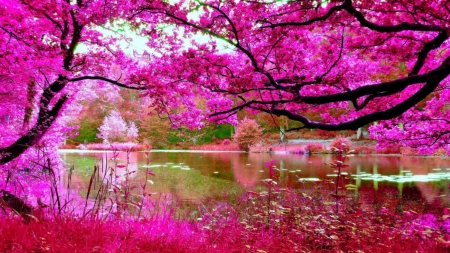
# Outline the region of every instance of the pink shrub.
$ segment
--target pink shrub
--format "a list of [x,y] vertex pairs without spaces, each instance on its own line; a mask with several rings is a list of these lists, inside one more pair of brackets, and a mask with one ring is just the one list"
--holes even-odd
[[444,148],[440,148],[438,149],[431,155],[436,156],[447,156],[448,154],[448,153]]
[[239,124],[237,127],[236,132],[234,136],[234,140],[238,145],[241,150],[243,150],[248,151],[251,145],[252,145],[261,140],[263,132],[263,131],[255,120],[244,118]]
[[221,143],[221,145],[228,145],[232,144],[232,141],[229,139],[224,139]]
[[280,152],[285,152],[297,154],[302,154],[306,152],[304,146],[296,145],[283,146],[285,145],[281,146],[275,146],[269,147],[273,150],[271,151]]
[[359,147],[354,148],[356,154],[371,154],[375,153],[375,149],[371,147],[363,146]]
[[412,156],[419,155],[419,152],[415,149],[411,147],[401,147],[400,149],[400,153],[404,156]]
[[310,143],[306,145],[304,149],[306,153],[311,153],[309,154],[316,153],[323,153],[325,150],[322,144],[318,143]]
[[352,144],[351,141],[343,137],[336,137],[338,138],[334,139],[330,145],[330,148],[332,152],[335,152],[335,150],[340,150],[345,153],[346,153],[351,150],[350,149]]
[[400,154],[401,152],[401,147],[398,145],[389,145],[381,146],[377,145],[377,149],[376,149],[378,154]]
[[255,143],[249,147],[249,152],[256,153],[266,153],[270,151],[271,149],[269,145],[263,141],[260,141]]
[[240,151],[240,149],[237,144],[233,144],[233,143],[226,145],[208,144],[207,144],[196,146],[192,146],[188,149],[192,150],[196,150],[213,151]]

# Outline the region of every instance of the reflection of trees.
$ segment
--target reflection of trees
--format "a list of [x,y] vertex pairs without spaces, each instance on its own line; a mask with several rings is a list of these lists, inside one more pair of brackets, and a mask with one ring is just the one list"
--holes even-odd
[[246,188],[252,188],[256,186],[260,182],[262,174],[264,174],[259,171],[264,169],[264,158],[268,158],[268,155],[255,154],[251,153],[247,155],[243,154],[232,160],[232,168],[235,176],[235,180],[239,183]]
[[[203,174],[213,175],[220,178],[224,178],[224,175],[234,174],[234,178],[232,177],[230,178],[246,188],[252,188],[260,181],[262,173],[258,172],[264,168],[264,156],[269,156],[266,154],[248,154],[228,152],[214,152],[212,153],[203,153],[201,154],[204,160],[202,163],[214,164],[214,166],[209,166],[206,173],[206,171],[202,171]],[[218,172],[218,174],[214,175],[214,172]],[[215,170],[211,170],[212,167]],[[226,175],[225,178],[229,178]]]

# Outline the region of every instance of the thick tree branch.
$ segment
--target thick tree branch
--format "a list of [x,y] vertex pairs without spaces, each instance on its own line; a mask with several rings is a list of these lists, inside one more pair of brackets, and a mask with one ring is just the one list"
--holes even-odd
[[421,51],[419,52],[418,57],[416,63],[413,68],[409,75],[417,75],[423,66],[430,51],[440,47],[449,37],[447,32],[441,32],[432,40],[424,45]]
[[363,27],[366,27],[372,30],[380,32],[395,32],[408,31],[406,30],[413,31],[430,31],[443,32],[447,32],[449,29],[440,26],[432,25],[426,25],[418,23],[415,24],[413,23],[404,22],[398,25],[379,25],[375,23],[368,21],[361,12],[357,11],[352,4],[352,0],[345,0],[343,6],[346,11],[351,15],[355,17]]
[[374,94],[378,94],[377,97],[389,95],[399,92],[403,90],[410,85],[431,82],[444,79],[450,72],[450,56],[437,68],[425,74],[406,77],[387,82],[371,85],[363,86],[353,90],[330,95],[316,96],[299,96],[299,101],[309,104],[317,104],[315,105],[337,102],[352,101],[365,96],[369,96]]
[[439,84],[440,80],[432,81],[425,84],[420,90],[410,97],[404,101],[386,110],[382,111],[373,112],[350,121],[333,124],[329,124],[320,122],[315,122],[311,121],[304,116],[293,113],[291,111],[275,109],[268,111],[268,113],[272,113],[278,116],[285,116],[290,119],[298,121],[304,124],[304,128],[327,130],[331,131],[346,130],[354,130],[360,127],[362,127],[375,121],[392,119],[402,114],[427,97]]
[[83,76],[81,77],[74,78],[67,80],[70,82],[74,82],[86,80],[95,80],[104,81],[115,85],[123,88],[135,90],[145,90],[148,88],[144,87],[139,87],[129,86],[120,82],[104,77],[100,76]]
[[76,18],[74,10],[70,10],[70,14],[72,19],[72,23],[73,29],[72,39],[66,52],[66,55],[63,60],[63,65],[65,70],[71,70],[71,66],[74,56],[74,52],[77,45],[78,44],[81,37],[81,33],[83,28],[83,26],[79,24],[77,19]]
[[38,120],[33,128],[32,128],[25,134],[17,140],[12,144],[4,148],[0,148],[0,164],[4,164],[9,162],[13,160],[19,156],[23,153],[30,147],[34,145],[39,142],[57,118],[59,113],[63,107],[68,98],[67,96],[64,96],[58,100],[52,109],[42,108],[39,114]]
[[331,17],[335,13],[344,10],[357,19],[362,26],[378,32],[389,32],[414,31],[425,31],[446,32],[450,29],[435,25],[428,25],[417,23],[412,23],[404,22],[400,24],[396,25],[379,25],[375,23],[369,21],[365,18],[364,14],[354,8],[352,4],[352,0],[345,0],[343,4],[332,7],[325,15],[321,16],[302,22],[285,22],[273,23],[267,20],[262,20],[258,22],[263,23],[268,23],[268,25],[261,26],[261,28],[270,28],[292,26],[305,26],[313,24],[317,22],[324,21]]

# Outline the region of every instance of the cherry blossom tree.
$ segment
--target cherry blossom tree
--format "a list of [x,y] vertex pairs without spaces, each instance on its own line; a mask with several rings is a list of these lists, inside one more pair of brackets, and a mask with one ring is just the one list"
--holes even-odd
[[[115,1],[85,0],[68,1],[4,0],[0,9],[0,125],[0,164],[6,164],[35,151],[32,147],[42,146],[51,147],[55,155],[55,148],[65,137],[64,133],[68,132],[64,115],[76,115],[79,110],[77,96],[90,96],[88,87],[99,87],[108,84],[123,88],[137,90],[146,90],[146,95],[151,96],[154,104],[165,103],[158,98],[163,98],[164,94],[172,92],[177,87],[166,88],[162,92],[159,87],[152,88],[150,83],[135,79],[132,73],[138,73],[144,67],[141,60],[125,52],[124,48],[132,40],[123,33],[117,32],[127,25],[127,20],[135,11],[136,7],[133,2],[122,0]],[[193,110],[188,110],[189,103],[187,101],[183,117],[175,116],[172,124],[177,124],[188,117],[194,127],[201,124],[202,115]],[[171,99],[172,103],[162,108],[168,109],[175,104],[182,108],[180,100],[190,101],[187,95]],[[147,18],[146,24],[157,22]],[[101,27],[113,35],[100,31]],[[92,81],[98,84],[92,86]],[[33,159],[21,159],[24,161]]]
[[103,123],[99,128],[99,132],[96,137],[103,139],[105,143],[114,142],[133,142],[138,138],[139,131],[134,122],[131,121],[127,123],[122,117],[118,111],[112,110],[104,119]]
[[[117,1],[113,3],[97,1],[75,1],[35,1],[31,0],[19,1],[7,0],[2,2],[0,10],[0,60],[2,67],[0,71],[0,90],[2,105],[0,111],[2,118],[8,120],[2,124],[11,126],[11,131],[1,131],[0,152],[0,164],[8,163],[42,141],[43,137],[51,130],[64,108],[68,106],[72,96],[82,87],[82,82],[86,80],[102,80],[121,86],[125,86],[113,79],[109,79],[105,68],[112,59],[127,61],[122,52],[114,50],[107,51],[113,42],[101,37],[100,33],[91,28],[105,23],[124,14],[125,8]],[[76,48],[82,42],[94,48],[87,54],[76,53]],[[16,127],[23,121],[22,127]],[[128,88],[140,89],[132,86]]]
[[[179,41],[170,53],[163,53],[146,75],[158,80],[159,86],[165,87],[182,82],[187,86],[198,86],[220,95],[210,101],[210,118],[220,121],[229,118],[244,108],[289,118],[302,123],[301,128],[313,128],[325,130],[337,130],[356,129],[378,121],[378,126],[370,128],[372,136],[380,140],[389,139],[395,141],[400,140],[412,145],[428,145],[427,151],[443,145],[450,152],[447,98],[450,72],[449,30],[450,5],[445,1],[354,1],[350,0],[316,1],[278,1],[254,0],[243,1],[195,0],[167,4],[163,7],[143,3],[134,17],[144,22],[155,15],[160,15],[166,23],[177,25],[169,36],[156,26],[149,25],[144,28],[145,32],[155,39],[150,44],[159,49],[167,40],[176,41],[178,37],[190,40],[190,45],[182,47]],[[201,33],[208,40],[203,42],[194,38]]]
[[263,132],[263,131],[255,120],[246,118],[245,118],[241,121],[240,121],[237,127],[236,132],[233,138],[236,143],[238,144],[239,148],[243,150],[248,151],[250,147],[251,146],[261,140]]

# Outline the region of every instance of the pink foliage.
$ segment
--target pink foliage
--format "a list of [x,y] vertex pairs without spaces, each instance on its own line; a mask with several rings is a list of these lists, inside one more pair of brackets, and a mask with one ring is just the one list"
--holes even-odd
[[229,139],[224,139],[223,141],[222,139],[221,145],[228,145],[232,144],[232,141]]
[[112,110],[104,119],[103,123],[99,128],[99,134],[97,134],[97,137],[103,139],[105,143],[114,142],[132,142],[136,140],[138,136],[139,131],[134,123],[135,122],[127,122],[123,119],[118,111]]
[[274,152],[285,152],[297,154],[304,154],[306,151],[304,146],[296,145],[291,145],[287,146],[282,145],[278,146],[271,146],[271,150]]
[[356,154],[371,154],[375,153],[375,148],[371,147],[363,146],[359,146],[361,147],[355,147],[354,149]]
[[213,151],[238,151],[242,150],[237,146],[239,145],[231,143],[225,145],[207,144],[196,146],[192,146],[188,149],[192,150],[196,150]]
[[401,148],[400,149],[400,153],[404,156],[412,156],[419,155],[418,151],[415,149],[411,147],[403,147]]
[[244,118],[238,125],[234,137],[234,141],[238,144],[239,148],[243,150],[248,151],[251,145],[255,144],[262,139],[262,135],[263,131],[255,120]]
[[270,146],[267,142],[263,141],[258,141],[251,145],[250,144],[249,151],[251,153],[266,153],[271,151],[271,147]]
[[401,152],[401,147],[399,145],[395,144],[390,144],[388,145],[377,145],[376,150],[378,154],[400,154]]
[[305,151],[306,152],[310,154],[317,153],[321,153],[325,151],[325,150],[322,144],[318,143],[310,143],[306,145],[304,149]]
[[346,153],[351,150],[351,145],[352,145],[351,141],[343,137],[336,137],[338,138],[334,139],[330,145],[331,151],[334,152],[334,149],[339,150],[340,150],[345,153]]

